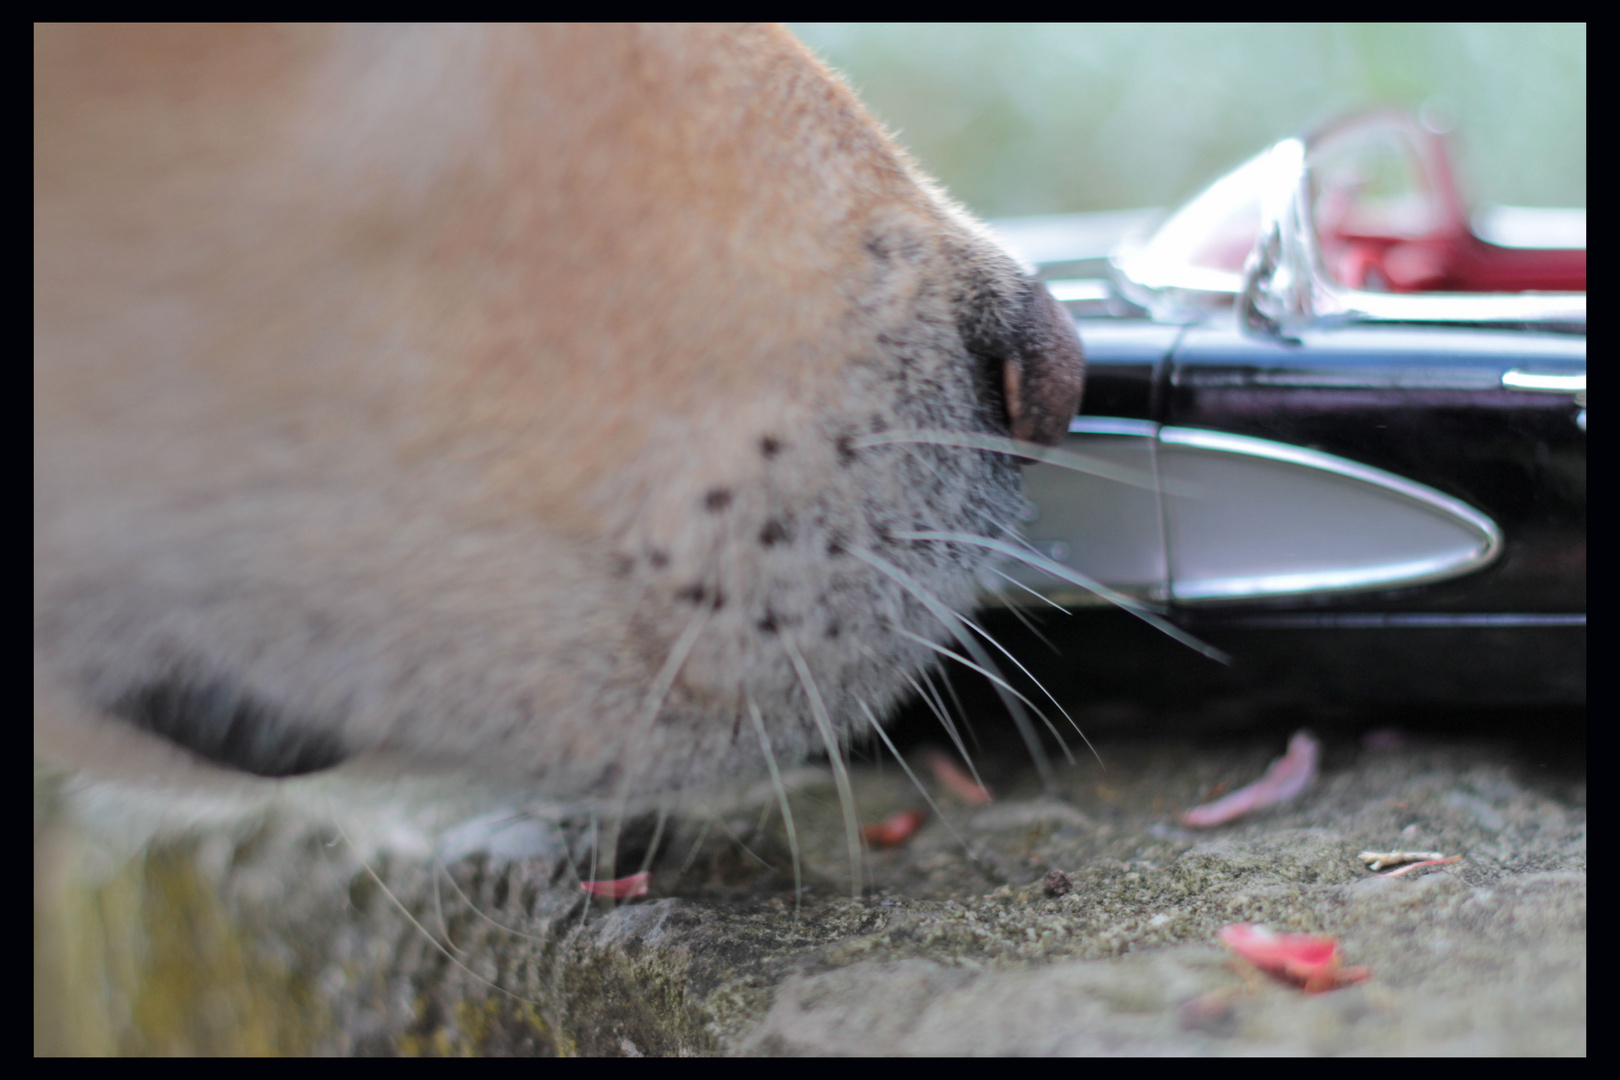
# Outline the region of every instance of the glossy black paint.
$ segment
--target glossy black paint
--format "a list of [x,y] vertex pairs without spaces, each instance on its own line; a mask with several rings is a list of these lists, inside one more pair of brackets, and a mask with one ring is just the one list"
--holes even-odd
[[1543,613],[1586,611],[1586,434],[1575,422],[1581,409],[1570,395],[1504,389],[1501,377],[1510,370],[1532,370],[1539,374],[1579,374],[1585,372],[1585,336],[1428,327],[1350,326],[1310,332],[1299,345],[1259,341],[1218,326],[1201,326],[1184,334],[1173,357],[1164,422],[1262,437],[1332,453],[1418,481],[1460,499],[1491,517],[1504,532],[1504,553],[1493,565],[1461,579],[1383,594],[1343,596],[1324,603],[1359,610]]
[[1080,415],[1123,417],[1151,421],[1161,413],[1169,384],[1170,358],[1185,328],[1153,323],[1145,319],[1083,321],[1080,325],[1086,363],[1085,382]]
[[1503,373],[1585,374],[1585,336],[1430,326],[1347,326],[1311,331],[1295,344],[1240,334],[1227,314],[1185,328],[1134,318],[1078,319],[1089,367],[1082,415],[1118,416],[1260,437],[1323,451],[1390,471],[1459,498],[1491,517],[1504,533],[1504,552],[1490,567],[1455,580],[1388,591],[1314,595],[1172,610],[1175,621],[1233,655],[1234,665],[1224,669],[1104,608],[1043,620],[1042,632],[1059,643],[1061,660],[1034,644],[1021,652],[1039,675],[1093,697],[1172,700],[1242,697],[1282,702],[1421,701],[1474,704],[1585,703],[1586,432],[1576,423],[1584,408],[1572,395],[1505,389]]

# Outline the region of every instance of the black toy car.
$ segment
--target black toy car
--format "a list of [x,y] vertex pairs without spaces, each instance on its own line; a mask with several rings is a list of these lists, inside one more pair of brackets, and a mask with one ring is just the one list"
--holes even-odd
[[[1051,600],[1071,612],[1041,620],[1061,656],[1040,662],[1044,677],[1071,675],[1093,695],[1137,698],[1239,695],[1279,701],[1432,701],[1466,705],[1585,702],[1586,522],[1586,211],[1497,208],[1470,216],[1456,193],[1442,137],[1405,112],[1357,114],[1272,147],[1211,186],[1141,241],[1124,243],[1100,261],[1095,238],[1141,220],[1125,214],[999,222],[1003,237],[1031,261],[1075,317],[1089,363],[1084,401],[1064,450],[1104,463],[1101,476],[1040,463],[1026,470],[1027,539],[1039,553],[1078,572],[1068,582],[1009,559],[986,584],[994,603],[1026,612]],[[1076,582],[1085,577],[1137,600],[1231,657],[1224,667],[1142,625]]]

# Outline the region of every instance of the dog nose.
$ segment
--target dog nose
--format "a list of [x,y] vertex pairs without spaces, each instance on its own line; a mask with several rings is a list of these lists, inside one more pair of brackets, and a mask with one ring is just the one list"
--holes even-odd
[[1083,385],[1084,358],[1076,327],[1067,312],[1041,283],[1033,282],[1021,298],[1022,308],[1011,320],[1001,352],[1001,379],[1008,424],[1013,438],[1050,445],[1062,438],[1079,406]]

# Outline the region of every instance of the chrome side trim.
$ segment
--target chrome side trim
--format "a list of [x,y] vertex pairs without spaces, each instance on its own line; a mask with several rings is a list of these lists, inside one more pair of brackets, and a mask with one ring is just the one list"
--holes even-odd
[[1474,613],[1396,612],[1392,613],[1282,613],[1245,616],[1222,622],[1223,626],[1263,629],[1394,629],[1557,628],[1586,627],[1586,613]]
[[1108,281],[1103,279],[1077,279],[1050,279],[1044,283],[1055,299],[1063,303],[1088,302],[1097,302],[1109,300],[1112,295],[1112,289]]
[[1542,374],[1520,369],[1506,371],[1501,377],[1501,385],[1506,388],[1529,391],[1553,393],[1584,393],[1587,388],[1587,376],[1584,372],[1580,374]]
[[1070,434],[1112,435],[1150,437],[1156,436],[1161,426],[1155,422],[1115,417],[1095,416],[1078,416],[1071,420],[1068,429]]
[[[1160,481],[1155,464],[1158,424],[1130,418],[1080,416],[1072,419],[1069,436],[1058,449],[1076,460],[1090,459],[1102,468],[1086,472],[1044,463],[1024,467],[1024,494],[1028,501],[1024,532],[1027,542],[1041,554],[1116,591],[1148,602],[1168,599]],[[1081,607],[1112,602],[1038,569],[1009,560],[995,570],[1017,584],[986,582],[1006,603],[1021,604],[1033,592],[1065,607]],[[1146,483],[1120,482],[1138,476]]]
[[1322,276],[1314,285],[1312,306],[1317,326],[1343,322],[1434,323],[1475,326],[1533,327],[1553,331],[1585,333],[1587,325],[1587,297],[1585,293],[1416,293],[1404,294],[1367,292],[1339,287]]
[[1491,520],[1468,505],[1435,490],[1391,473],[1344,458],[1300,446],[1205,429],[1164,426],[1159,431],[1160,442],[1287,462],[1352,478],[1400,492],[1417,501],[1426,502],[1438,509],[1469,521],[1482,532],[1494,532],[1497,528]]
[[[1129,595],[1189,605],[1312,593],[1334,593],[1405,587],[1452,578],[1480,569],[1500,555],[1502,534],[1492,519],[1454,497],[1381,469],[1305,447],[1206,429],[1165,426],[1137,419],[1083,416],[1072,419],[1067,449],[1109,467],[1089,473],[1040,464],[1025,470],[1026,539],[1039,553]],[[1100,602],[1029,567],[1007,564],[997,568],[1021,587],[1068,607]],[[1111,475],[1121,469],[1157,478],[1145,487],[1117,482]],[[1025,602],[989,578],[984,582],[1005,604]]]
[[[1367,465],[1306,448],[1222,432],[1169,426],[1159,429],[1160,467],[1167,489],[1164,499],[1171,596],[1176,602],[1193,603],[1310,593],[1402,587],[1452,578],[1482,568],[1500,555],[1503,536],[1494,522],[1467,504],[1419,483]],[[1171,494],[1172,484],[1191,494]]]
[[1493,205],[1479,207],[1472,216],[1471,226],[1476,235],[1491,244],[1507,248],[1583,250],[1587,248],[1587,210],[1583,208],[1558,208]]

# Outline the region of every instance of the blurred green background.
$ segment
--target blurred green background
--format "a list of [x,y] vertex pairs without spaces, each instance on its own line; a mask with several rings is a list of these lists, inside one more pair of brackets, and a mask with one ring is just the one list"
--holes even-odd
[[1365,104],[1435,102],[1455,123],[1453,142],[1465,197],[1474,203],[1586,206],[1586,29],[1584,25],[1213,25],[793,24],[792,29],[845,77],[924,166],[979,215],[995,216],[1175,205],[1231,166],[1308,123]]

